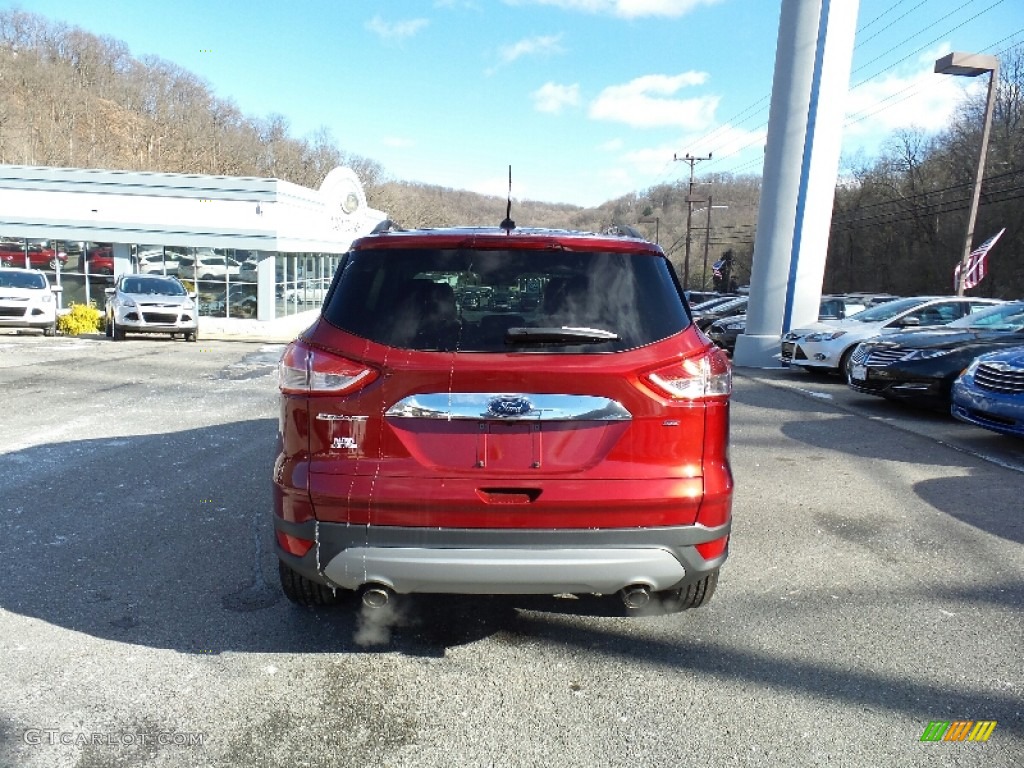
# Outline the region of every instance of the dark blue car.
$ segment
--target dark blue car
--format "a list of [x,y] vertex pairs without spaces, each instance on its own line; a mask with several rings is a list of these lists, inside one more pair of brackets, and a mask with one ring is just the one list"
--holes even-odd
[[952,393],[952,415],[961,420],[999,433],[1024,437],[1024,346],[1008,348],[978,357],[955,382]]

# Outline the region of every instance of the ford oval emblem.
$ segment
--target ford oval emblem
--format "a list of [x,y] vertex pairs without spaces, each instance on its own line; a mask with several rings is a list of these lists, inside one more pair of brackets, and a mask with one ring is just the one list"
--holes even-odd
[[494,396],[488,401],[487,416],[498,418],[523,417],[532,413],[534,409],[532,404],[527,397],[513,395]]

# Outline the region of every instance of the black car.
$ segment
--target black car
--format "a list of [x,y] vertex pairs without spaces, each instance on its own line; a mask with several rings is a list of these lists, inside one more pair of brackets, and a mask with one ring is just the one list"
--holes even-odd
[[949,412],[952,386],[956,378],[977,356],[1006,347],[1024,345],[1024,301],[1014,301],[999,305],[965,317],[940,328],[899,332],[863,342],[856,348],[851,358],[849,386],[857,391]]
[[[730,352],[734,351],[738,335],[745,333],[745,305],[742,313],[717,319],[709,326],[706,332],[710,339],[718,346]],[[865,309],[865,305],[856,298],[844,296],[822,296],[819,307],[819,321],[835,319],[843,319],[848,316]]]
[[741,296],[731,301],[716,305],[705,311],[692,310],[694,322],[702,331],[706,331],[717,319],[745,314],[749,297]]
[[683,293],[691,309],[696,307],[701,304],[717,298],[721,298],[721,294],[713,291],[704,291],[688,290]]

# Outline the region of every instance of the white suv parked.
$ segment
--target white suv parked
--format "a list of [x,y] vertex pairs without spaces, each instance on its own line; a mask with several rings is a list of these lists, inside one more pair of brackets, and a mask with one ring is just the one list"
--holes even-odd
[[995,299],[950,296],[946,297],[916,297],[899,299],[874,306],[841,320],[821,322],[793,330],[783,336],[780,359],[783,364],[808,370],[839,371],[848,377],[850,358],[854,349],[861,341],[882,334],[919,327],[941,326],[984,308],[1001,302]]

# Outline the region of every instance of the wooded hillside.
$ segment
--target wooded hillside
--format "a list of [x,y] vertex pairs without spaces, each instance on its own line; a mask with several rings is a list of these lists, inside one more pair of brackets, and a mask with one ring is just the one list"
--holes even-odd
[[[208,82],[170,62],[151,56],[133,57],[124,42],[57,23],[29,12],[0,10],[0,163],[274,177],[316,189],[331,168],[345,164],[360,174],[371,206],[384,210],[402,226],[494,225],[504,219],[506,200],[439,186],[406,182],[390,177],[377,161],[343,151],[325,128],[306,138],[292,137],[286,117],[244,115],[232,101],[217,97]],[[825,291],[866,290],[906,294],[951,292],[953,267],[962,254],[968,204],[980,140],[984,97],[966,103],[946,133],[931,138],[910,130],[895,134],[879,158],[861,158],[837,190],[825,282]],[[1004,227],[1008,229],[990,256],[990,276],[971,294],[1007,297],[1024,296],[1024,47],[1004,52],[975,244]],[[511,217],[521,226],[542,226],[600,231],[614,225],[631,225],[666,248],[682,276],[687,243],[687,181],[655,186],[591,208],[516,200]],[[698,178],[693,195],[711,199],[712,209],[697,202],[689,233],[689,288],[711,287],[711,265],[727,251],[734,253],[734,276],[743,284],[749,277],[761,184],[758,176],[707,175]]]

